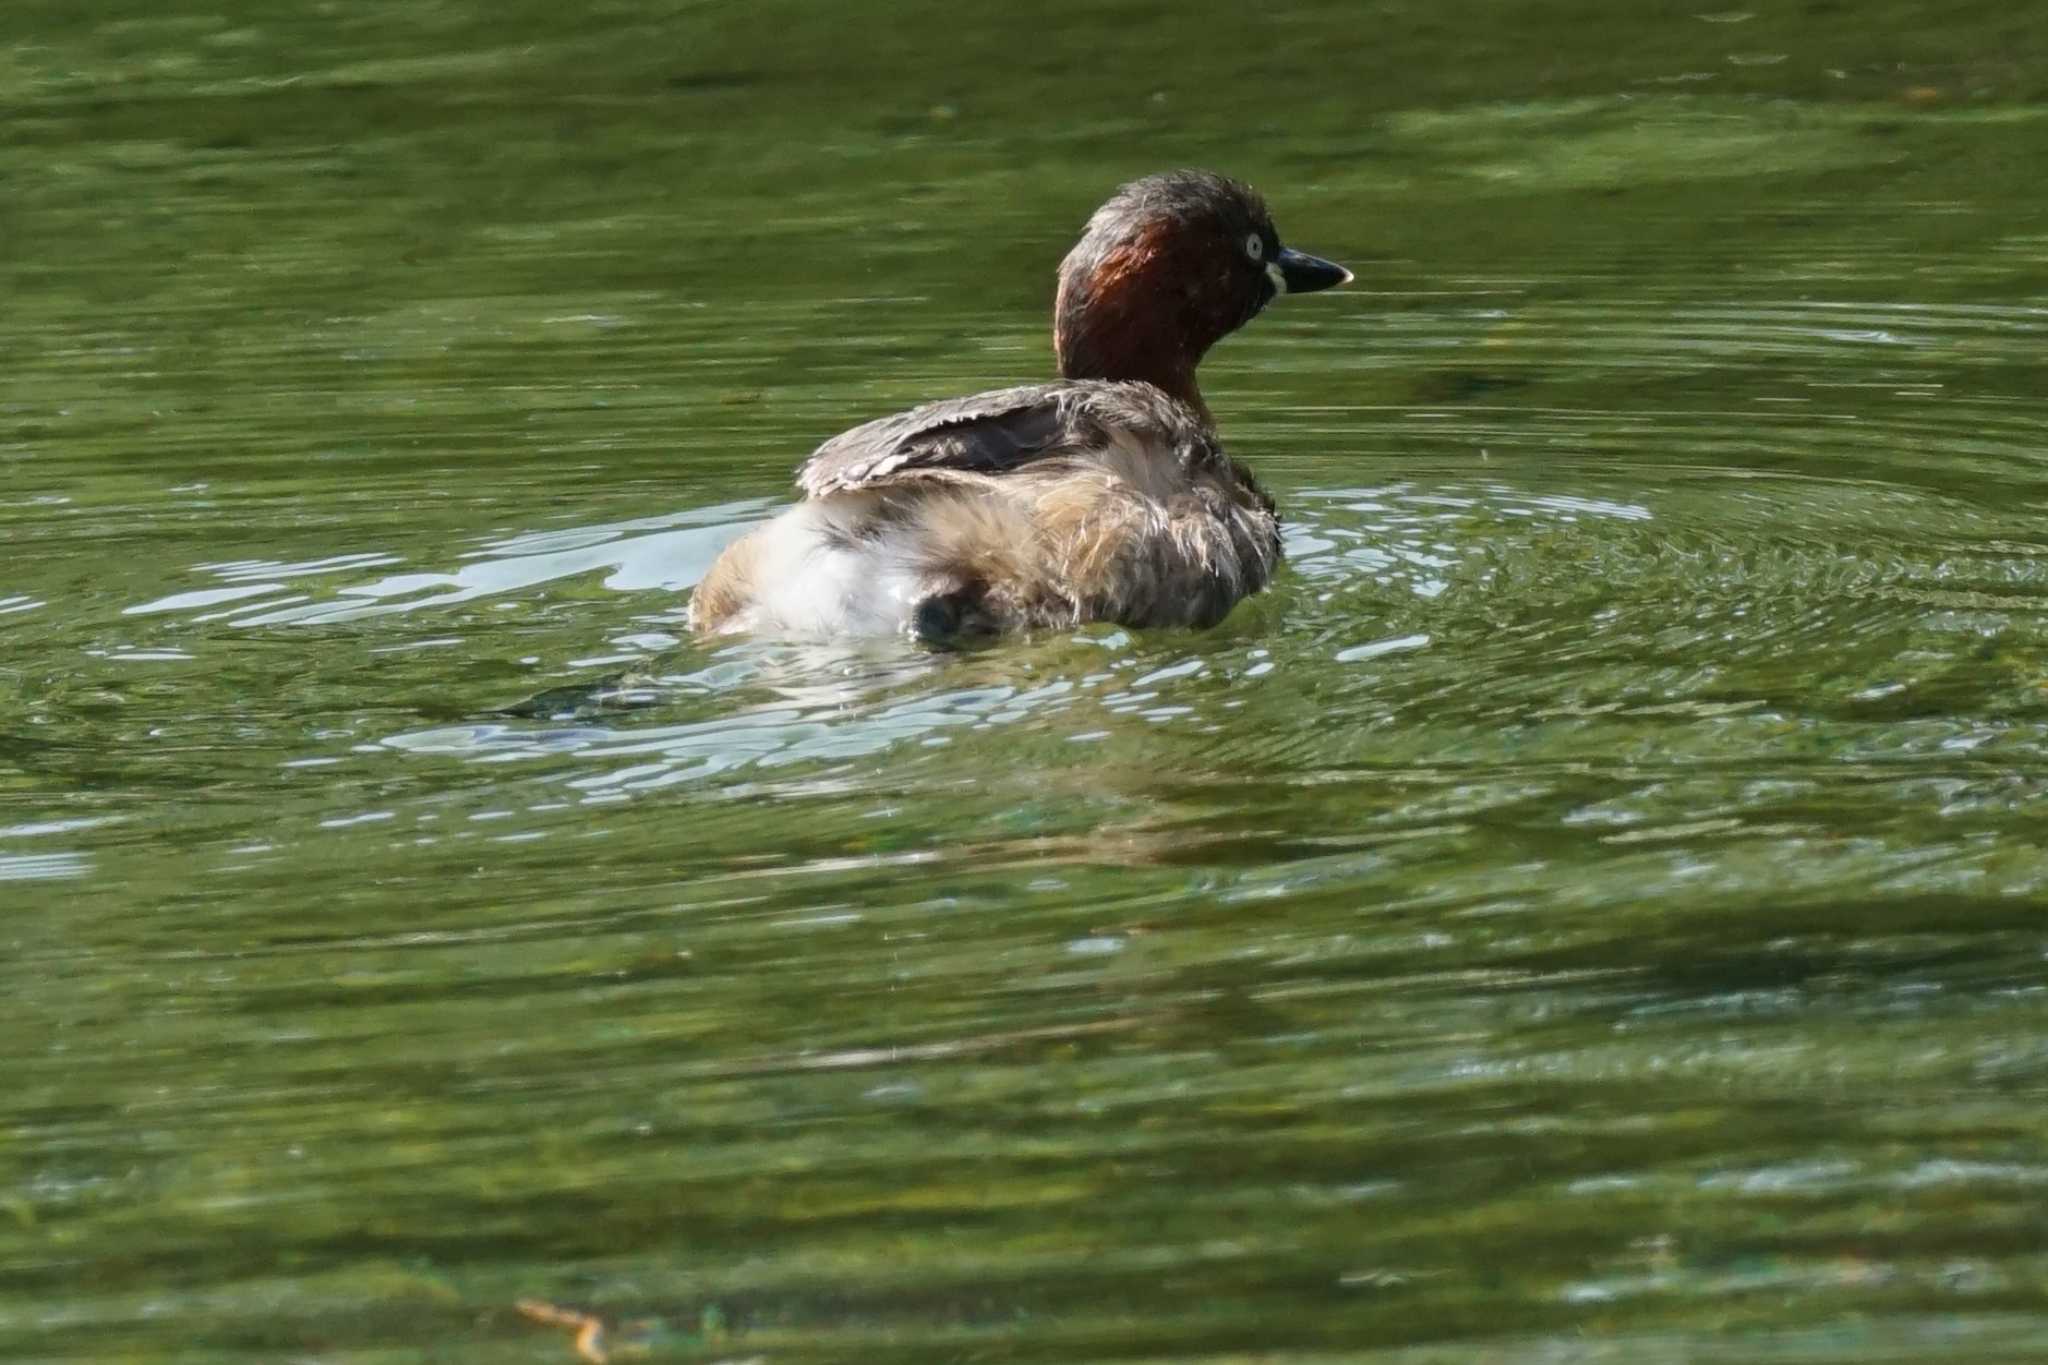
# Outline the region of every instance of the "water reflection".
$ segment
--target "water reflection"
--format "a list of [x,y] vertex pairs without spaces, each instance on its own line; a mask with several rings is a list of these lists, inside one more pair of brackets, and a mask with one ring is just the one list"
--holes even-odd
[[[275,628],[411,615],[427,630],[448,606],[533,592],[601,570],[603,587],[627,597],[658,593],[663,611],[605,631],[602,645],[529,656],[565,684],[501,701],[492,715],[377,735],[382,751],[496,763],[570,758],[563,780],[585,803],[771,768],[832,764],[1019,724],[1084,744],[1124,732],[1127,721],[1209,731],[1229,712],[1314,688],[1324,757],[1411,748],[1446,734],[1478,735],[1505,713],[1539,724],[1663,716],[1716,725],[1662,738],[1669,757],[1791,737],[1819,698],[1894,708],[1930,687],[1948,695],[1948,720],[1886,730],[1886,747],[1919,743],[1945,753],[2042,751],[2036,728],[1988,723],[1956,710],[1957,688],[2038,698],[2038,674],[2014,645],[2040,631],[2044,556],[1994,513],[1959,503],[1943,509],[1947,540],[1935,560],[1842,555],[1843,544],[1897,515],[1903,491],[1856,481],[1804,479],[1760,491],[1754,478],[1707,473],[1681,503],[1521,488],[1500,480],[1299,488],[1288,493],[1287,575],[1243,613],[1244,625],[1175,644],[1101,627],[984,656],[937,657],[898,641],[803,643],[751,640],[691,643],[679,626],[681,594],[726,541],[757,522],[768,503],[724,504],[649,518],[512,535],[465,553],[466,566],[350,580],[392,557],[359,552],[288,564],[243,562],[202,567],[230,583],[128,606],[125,614]],[[1774,670],[1791,660],[1823,683],[1791,712]],[[372,654],[458,647],[463,636],[415,635]],[[1947,642],[1961,635],[1995,651],[1962,674]],[[122,648],[124,658],[190,658],[169,645]],[[1722,827],[1694,819],[1669,824],[1668,838]],[[1446,673],[1428,660],[1448,648],[1464,662]],[[1272,760],[1290,751],[1270,733],[1260,740]],[[1360,670],[1346,683],[1325,672],[1332,663]],[[217,611],[243,592],[266,601]],[[701,706],[712,714],[679,720],[671,713]],[[1383,735],[1386,723],[1425,727]],[[1911,498],[1925,527],[1931,506]]]
[[155,615],[258,598],[273,599],[195,617],[199,620],[229,620],[243,626],[328,625],[447,606],[509,593],[599,570],[608,570],[603,585],[619,591],[684,590],[696,582],[726,543],[759,521],[734,518],[765,510],[766,503],[726,504],[657,517],[553,531],[525,533],[469,552],[471,563],[453,572],[426,571],[391,575],[330,590],[341,600],[306,601],[303,593],[279,602],[277,594],[292,592],[285,580],[350,572],[399,562],[394,556],[352,553],[304,564],[240,562],[197,566],[234,586],[177,593],[126,608],[127,615]]

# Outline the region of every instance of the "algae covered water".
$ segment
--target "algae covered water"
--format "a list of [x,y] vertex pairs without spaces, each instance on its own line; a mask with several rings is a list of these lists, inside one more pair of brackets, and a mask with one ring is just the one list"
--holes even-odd
[[[0,30],[0,1354],[18,1360],[570,1361],[583,1312],[615,1360],[2015,1361],[2048,1355],[2048,965],[2048,62],[2029,14],[2003,7],[1379,4],[1266,7],[1051,4],[1003,14],[808,4],[11,6]],[[902,405],[1046,375],[1051,271],[1089,211],[1121,179],[1183,164],[1257,183],[1288,240],[1354,267],[1349,291],[1282,303],[1210,355],[1203,383],[1227,442],[1282,502],[1290,561],[1273,589],[1204,633],[1090,629],[966,653],[688,638],[685,593],[722,544],[787,499],[789,469],[824,436]]]

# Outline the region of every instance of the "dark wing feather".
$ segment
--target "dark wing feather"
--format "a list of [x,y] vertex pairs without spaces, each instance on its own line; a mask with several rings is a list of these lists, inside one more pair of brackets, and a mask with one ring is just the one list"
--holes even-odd
[[951,473],[999,474],[1044,456],[1097,443],[1117,429],[1143,434],[1184,462],[1212,456],[1216,447],[1196,412],[1147,383],[1068,381],[1004,389],[938,402],[853,428],[823,443],[798,470],[797,484],[810,497]]
[[857,426],[821,444],[798,471],[797,483],[806,495],[816,497],[940,471],[994,473],[1013,468],[1057,446],[1072,435],[1071,414],[1058,398],[1067,385],[1045,384],[992,391],[934,403]]

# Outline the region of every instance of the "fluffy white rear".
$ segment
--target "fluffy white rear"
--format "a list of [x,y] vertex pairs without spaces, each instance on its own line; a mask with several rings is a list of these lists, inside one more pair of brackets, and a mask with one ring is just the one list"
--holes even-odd
[[914,523],[888,524],[860,536],[854,532],[873,518],[870,498],[846,495],[799,503],[754,533],[759,538],[751,574],[754,600],[723,627],[727,629],[806,636],[878,635],[906,632],[918,595],[921,534]]

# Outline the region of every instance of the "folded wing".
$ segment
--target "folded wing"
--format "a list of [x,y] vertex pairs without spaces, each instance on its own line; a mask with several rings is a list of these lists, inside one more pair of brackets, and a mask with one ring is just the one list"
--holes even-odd
[[1195,411],[1147,384],[1092,381],[1070,381],[1004,389],[938,402],[855,427],[823,443],[797,471],[797,485],[809,497],[906,482],[969,474],[998,475],[1048,455],[1081,450],[1121,430],[1157,441],[1183,461],[1199,460],[1215,448]]

